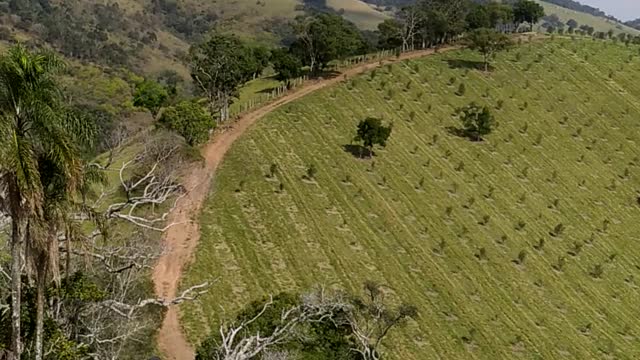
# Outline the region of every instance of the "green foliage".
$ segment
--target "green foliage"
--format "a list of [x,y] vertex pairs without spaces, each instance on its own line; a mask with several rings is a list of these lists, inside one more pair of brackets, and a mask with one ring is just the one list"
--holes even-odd
[[495,120],[488,107],[479,105],[474,102],[464,107],[458,109],[456,113],[462,124],[462,130],[465,135],[476,141],[482,141],[482,137],[490,133],[495,126]]
[[[354,345],[350,339],[351,332],[349,326],[338,325],[341,315],[338,311],[333,318],[327,318],[321,321],[307,323],[298,328],[296,335],[274,346],[269,350],[286,350],[297,354],[299,359],[310,360],[355,360],[359,359],[356,353],[351,350]],[[236,324],[252,319],[265,310],[256,320],[247,326],[239,336],[249,336],[257,334],[268,336],[274,332],[278,327],[283,325],[281,318],[283,313],[301,305],[300,296],[289,293],[280,293],[271,299],[272,303],[265,308],[270,299],[265,298],[251,303],[238,313],[235,320]],[[220,339],[215,331],[212,336],[206,339],[197,349],[196,360],[213,360],[218,358]]]
[[379,40],[378,41],[378,47],[385,49],[393,49],[400,48],[403,43],[402,37],[403,29],[403,24],[399,20],[395,19],[387,19],[378,25]]
[[309,66],[312,73],[316,73],[326,67],[330,61],[344,58],[348,56],[357,54],[364,48],[365,42],[360,31],[351,23],[345,20],[341,16],[333,14],[322,13],[312,16],[302,16],[298,17],[293,25],[297,38],[291,46],[292,52],[301,59],[304,65]]
[[384,148],[392,131],[392,125],[384,126],[381,119],[377,118],[369,117],[359,122],[357,129],[356,136],[354,137],[354,141],[361,142],[365,148],[369,150],[369,155],[373,156],[373,149],[374,145],[378,145]]
[[538,3],[534,1],[528,0],[518,0],[514,5],[514,18],[517,23],[521,23],[526,22],[532,26],[538,22],[541,18],[545,16],[545,12],[544,7]]
[[482,54],[484,59],[484,65],[485,71],[489,71],[489,60],[498,52],[504,50],[512,46],[512,42],[508,35],[489,29],[483,28],[475,30],[469,34],[467,40],[471,49],[476,50]]
[[[68,277],[63,278],[60,286],[51,286],[46,293],[45,307],[54,302],[65,308],[69,308],[74,315],[79,313],[83,307],[90,306],[105,299],[106,294],[96,283],[81,272],[77,272]],[[50,360],[74,360],[86,357],[90,351],[90,347],[82,344],[66,336],[65,331],[69,332],[70,328],[65,328],[48,316],[44,320],[44,342],[50,349],[50,355],[45,359]],[[25,282],[23,285],[22,320],[23,341],[29,352],[33,352],[35,337],[36,289]],[[0,314],[0,349],[8,348],[11,325],[9,313]],[[75,331],[81,334],[83,330],[81,324],[66,324],[67,326],[76,327]]]
[[196,102],[182,101],[175,105],[167,108],[163,112],[159,120],[159,123],[169,129],[174,131],[183,136],[189,145],[193,146],[205,143],[209,136],[209,131],[215,128],[215,123],[210,115],[206,113],[202,106]]
[[134,94],[133,103],[134,106],[141,107],[148,109],[152,114],[155,117],[160,109],[165,103],[169,95],[168,91],[165,87],[154,81],[150,80],[144,80],[144,81],[136,85],[136,90]]
[[228,116],[228,108],[232,98],[236,96],[239,87],[260,73],[266,64],[268,57],[266,50],[249,46],[233,35],[215,34],[205,41],[191,47],[190,52],[191,76],[199,90],[207,96],[211,113],[221,108],[221,120],[226,120]]
[[303,75],[302,64],[299,58],[295,56],[285,49],[277,49],[271,52],[271,62],[273,65],[274,71],[277,73],[276,78],[281,81],[286,81],[297,78]]
[[489,27],[494,28],[501,25],[511,24],[514,20],[514,16],[513,7],[508,4],[501,3],[493,1],[486,5],[488,14],[489,15],[490,25]]
[[470,9],[466,17],[467,29],[472,30],[482,28],[487,28],[491,27],[491,20],[489,12],[487,7],[479,4],[473,4]]

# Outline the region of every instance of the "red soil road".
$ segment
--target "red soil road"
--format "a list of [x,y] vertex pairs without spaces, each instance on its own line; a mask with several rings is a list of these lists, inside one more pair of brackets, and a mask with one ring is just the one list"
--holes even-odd
[[[163,239],[165,250],[159,259],[153,271],[153,280],[157,296],[167,299],[175,298],[183,270],[191,260],[200,236],[198,220],[201,208],[208,194],[216,169],[231,146],[251,125],[269,113],[282,106],[318,90],[332,85],[351,77],[378,67],[404,60],[413,59],[433,54],[434,50],[430,49],[402,54],[400,57],[358,65],[342,72],[335,77],[310,81],[286,95],[244,115],[224,129],[216,133],[213,137],[200,151],[205,160],[203,166],[196,164],[185,170],[182,182],[189,193],[181,199],[168,219],[168,223],[177,223],[166,231]],[[181,328],[178,307],[169,306],[157,337],[158,347],[165,360],[191,360],[195,358],[194,348],[187,340]],[[450,47],[439,50],[444,51],[453,49]]]

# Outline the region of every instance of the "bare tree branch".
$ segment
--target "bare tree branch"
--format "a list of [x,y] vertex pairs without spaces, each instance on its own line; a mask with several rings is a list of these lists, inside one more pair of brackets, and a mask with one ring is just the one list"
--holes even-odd
[[301,305],[283,310],[280,319],[280,323],[271,334],[254,334],[246,336],[245,331],[249,326],[263,316],[266,311],[273,303],[272,297],[265,303],[260,311],[254,317],[232,326],[222,325],[219,330],[221,342],[215,355],[218,360],[248,360],[266,351],[270,348],[287,340],[294,334],[297,328],[303,324],[323,321],[334,316],[337,312],[342,311],[349,306],[340,295],[336,297],[336,293],[329,294],[321,287],[319,290],[306,294],[302,298]]
[[149,305],[155,305],[163,307],[166,307],[179,304],[186,301],[191,301],[208,292],[209,282],[207,282],[193,286],[187,289],[179,296],[170,300],[162,298],[152,298],[141,300],[136,304],[128,304],[113,300],[106,300],[99,305],[109,308],[119,315],[126,318],[131,318],[134,313],[135,312]]

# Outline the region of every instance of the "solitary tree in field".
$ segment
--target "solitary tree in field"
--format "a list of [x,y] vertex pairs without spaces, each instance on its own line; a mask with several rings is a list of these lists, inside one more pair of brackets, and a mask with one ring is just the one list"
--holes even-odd
[[385,148],[387,141],[391,134],[392,126],[384,126],[379,118],[368,117],[358,124],[357,131],[354,141],[361,142],[368,151],[370,157],[373,155],[373,148],[375,144]]
[[520,0],[514,4],[514,16],[515,22],[519,25],[526,22],[531,26],[531,30],[533,30],[533,26],[543,17],[545,16],[545,12],[543,6],[533,1],[529,0]]
[[488,71],[490,59],[498,52],[506,49],[512,45],[510,38],[506,35],[490,29],[482,28],[484,29],[477,29],[470,34],[468,38],[470,48],[479,52],[483,55],[485,71]]
[[462,123],[464,134],[475,141],[483,141],[482,137],[490,133],[495,126],[495,120],[488,107],[479,105],[474,102],[464,107],[458,109],[456,113]]

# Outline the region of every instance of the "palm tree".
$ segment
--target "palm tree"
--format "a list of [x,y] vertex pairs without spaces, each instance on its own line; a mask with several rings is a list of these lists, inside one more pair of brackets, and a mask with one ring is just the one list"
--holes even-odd
[[[27,238],[34,240],[42,237],[35,234],[27,234],[36,230],[35,223],[46,223],[45,199],[48,195],[43,182],[43,166],[47,164],[65,179],[64,184],[65,190],[72,190],[76,185],[74,179],[82,172],[77,149],[74,144],[79,134],[75,128],[77,124],[61,112],[62,94],[54,76],[63,68],[63,63],[53,54],[46,52],[32,52],[21,45],[16,45],[0,58],[0,191],[4,193],[7,209],[12,221],[11,246],[11,335],[11,358],[18,360],[22,351],[20,322],[22,257],[25,251]],[[35,246],[45,248],[46,241],[39,244],[33,243],[28,247],[33,250]],[[46,179],[45,184],[54,180]]]

